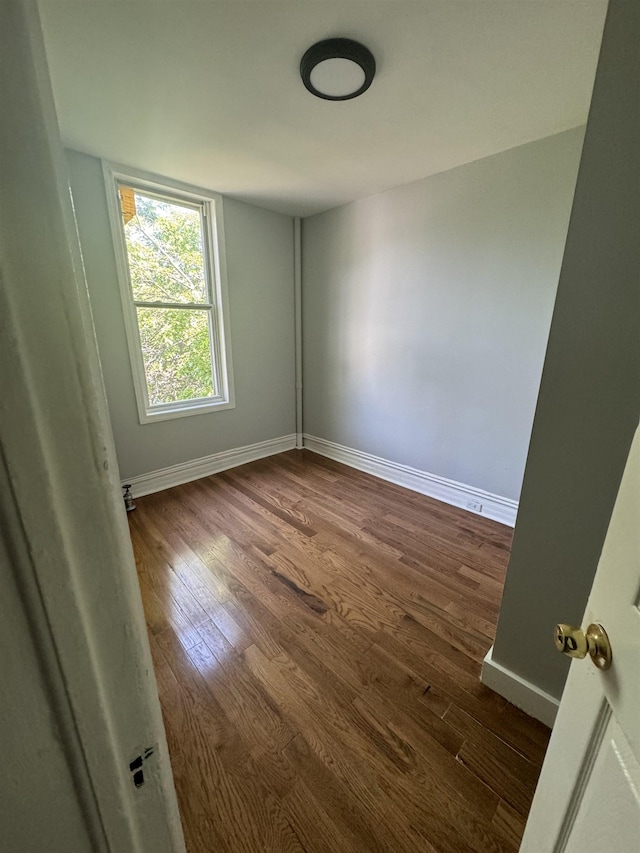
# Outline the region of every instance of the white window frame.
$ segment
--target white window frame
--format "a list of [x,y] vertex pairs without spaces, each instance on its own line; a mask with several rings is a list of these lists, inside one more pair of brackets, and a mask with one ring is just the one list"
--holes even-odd
[[[139,419],[141,424],[217,411],[235,407],[229,324],[228,296],[222,196],[216,193],[102,160],[110,223],[114,247],[121,300]],[[136,306],[132,291],[127,250],[118,190],[120,184],[145,192],[199,207],[202,211],[203,255],[208,302],[192,306],[210,311],[210,340],[214,386],[219,390],[215,396],[160,404],[150,404],[138,325]],[[150,307],[175,307],[168,303],[145,303]]]

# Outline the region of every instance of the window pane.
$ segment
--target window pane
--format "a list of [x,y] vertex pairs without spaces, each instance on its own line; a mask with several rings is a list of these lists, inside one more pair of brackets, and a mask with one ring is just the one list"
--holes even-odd
[[136,308],[150,405],[183,401],[214,396],[214,386],[209,331],[209,311],[193,309]]
[[195,302],[200,303],[207,302],[200,209],[147,196],[139,191],[121,187],[121,202],[125,224],[124,228],[134,301],[143,301],[183,303]]

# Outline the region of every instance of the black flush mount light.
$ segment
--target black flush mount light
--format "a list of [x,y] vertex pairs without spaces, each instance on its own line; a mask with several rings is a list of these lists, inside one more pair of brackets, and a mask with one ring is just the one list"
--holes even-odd
[[355,41],[344,38],[331,38],[315,44],[306,51],[300,63],[300,74],[305,87],[313,94],[322,99],[337,101],[352,99],[364,93],[370,86],[375,75],[376,65],[373,55],[366,47]]

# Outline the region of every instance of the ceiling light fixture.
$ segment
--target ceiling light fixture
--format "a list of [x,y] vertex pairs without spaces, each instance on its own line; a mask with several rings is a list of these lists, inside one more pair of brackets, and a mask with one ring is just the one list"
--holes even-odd
[[375,59],[370,51],[363,45],[353,40],[342,38],[331,38],[315,44],[306,51],[300,63],[300,74],[305,87],[313,94],[322,99],[337,101],[352,99],[364,93],[372,83],[376,69]]

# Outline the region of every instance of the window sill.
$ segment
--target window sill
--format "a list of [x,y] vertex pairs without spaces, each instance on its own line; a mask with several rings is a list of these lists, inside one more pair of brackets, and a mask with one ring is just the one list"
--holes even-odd
[[156,422],[166,420],[204,414],[234,408],[235,404],[235,400],[222,400],[218,401],[205,401],[197,405],[173,406],[170,408],[154,410],[150,409],[139,412],[139,420],[142,425]]

